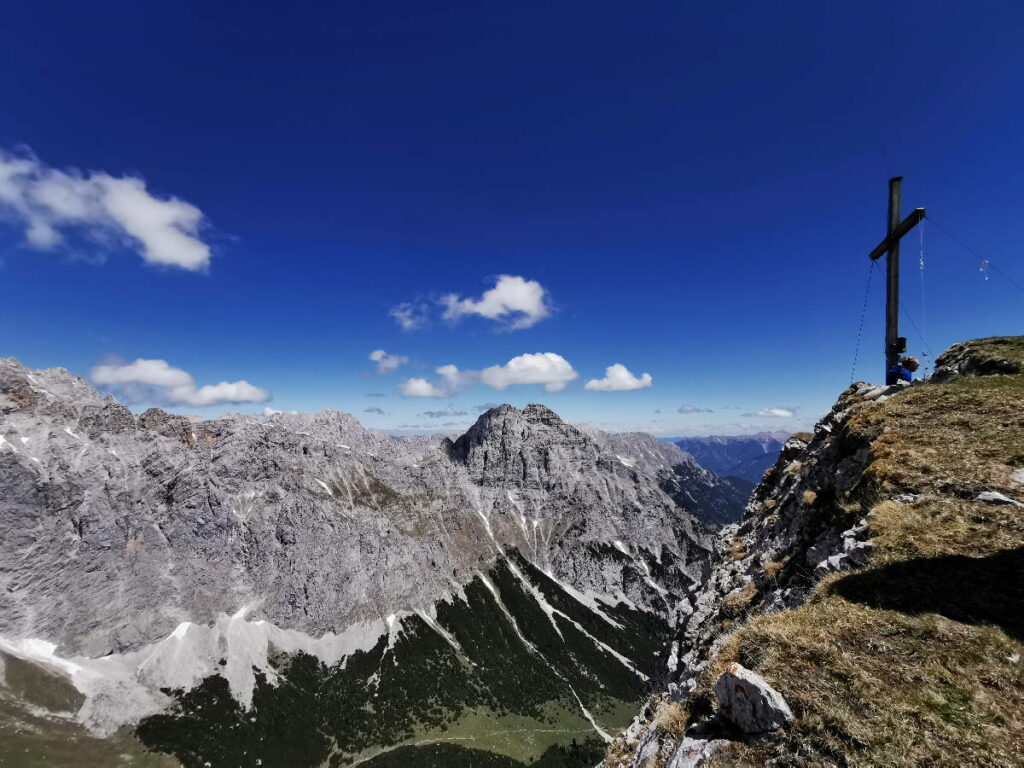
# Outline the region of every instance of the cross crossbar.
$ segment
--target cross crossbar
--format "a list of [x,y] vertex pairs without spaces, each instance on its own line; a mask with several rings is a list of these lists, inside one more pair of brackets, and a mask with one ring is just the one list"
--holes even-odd
[[870,260],[876,260],[890,251],[893,245],[905,235],[917,224],[926,217],[926,209],[922,207],[916,209],[907,216],[896,228],[891,235],[887,236],[881,243],[873,249],[869,255]]

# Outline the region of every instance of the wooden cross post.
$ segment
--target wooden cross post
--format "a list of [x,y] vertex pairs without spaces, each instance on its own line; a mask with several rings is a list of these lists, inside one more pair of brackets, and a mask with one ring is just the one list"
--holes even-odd
[[895,177],[889,180],[889,201],[887,227],[887,236],[869,254],[870,260],[876,260],[887,253],[886,313],[885,346],[885,373],[899,362],[900,354],[906,351],[906,339],[899,336],[899,247],[900,239],[925,218],[925,208],[917,208],[900,222],[900,202],[902,177]]

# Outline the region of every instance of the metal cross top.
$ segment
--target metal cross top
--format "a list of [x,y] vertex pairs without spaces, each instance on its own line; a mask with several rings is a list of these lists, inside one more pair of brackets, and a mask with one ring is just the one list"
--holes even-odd
[[906,351],[906,339],[898,336],[899,286],[899,240],[925,218],[925,208],[917,208],[900,222],[900,202],[902,177],[895,177],[889,180],[889,201],[887,227],[887,236],[869,254],[870,260],[876,260],[887,253],[886,325],[885,334],[885,367],[886,375],[890,368],[898,363],[900,354]]

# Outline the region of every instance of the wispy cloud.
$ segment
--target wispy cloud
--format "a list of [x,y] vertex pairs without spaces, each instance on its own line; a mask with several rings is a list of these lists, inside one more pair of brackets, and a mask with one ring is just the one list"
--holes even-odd
[[418,301],[414,302],[405,302],[398,305],[389,310],[389,314],[399,325],[403,330],[408,331],[416,330],[429,324],[429,307],[425,302]]
[[682,414],[711,413],[714,411],[709,408],[704,408],[693,405],[683,405],[679,407],[678,412]]
[[774,408],[764,408],[752,413],[744,413],[743,416],[748,417],[783,418],[794,418],[796,415],[794,409],[773,407]]
[[195,379],[184,370],[172,367],[163,359],[138,359],[131,363],[113,362],[98,364],[91,369],[90,376],[95,383],[116,389],[141,385],[151,387],[171,403],[198,406],[207,406],[222,403],[266,402],[271,397],[268,391],[252,385],[244,380],[232,382],[223,381],[217,384],[196,387]]
[[617,363],[607,367],[604,379],[593,379],[585,383],[585,389],[596,391],[628,391],[652,387],[652,378],[650,374],[644,373],[638,378],[622,364]]
[[392,355],[387,353],[382,349],[377,349],[370,353],[369,359],[377,364],[377,369],[379,373],[388,373],[394,371],[402,365],[408,362],[408,358],[400,355]]
[[432,418],[434,419],[439,418],[460,416],[464,416],[468,415],[467,411],[456,409],[452,407],[449,407],[443,410],[429,410],[419,414],[420,417]]
[[379,407],[374,406],[366,408],[363,412],[365,413],[381,415],[388,415],[388,412]]
[[76,230],[101,242],[118,242],[134,250],[148,263],[172,266],[194,271],[206,268],[210,261],[210,247],[199,236],[204,219],[201,209],[175,197],[161,198],[150,193],[143,179],[132,176],[117,177],[101,171],[58,170],[47,165],[30,153],[16,155],[0,150],[0,209],[14,217],[24,229],[27,245],[48,251],[62,244],[66,231]]

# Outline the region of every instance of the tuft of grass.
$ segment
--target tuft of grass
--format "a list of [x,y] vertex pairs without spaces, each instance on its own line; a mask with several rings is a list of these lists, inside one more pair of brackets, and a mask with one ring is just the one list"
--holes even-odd
[[689,716],[687,711],[683,705],[679,702],[674,700],[668,700],[662,704],[657,717],[656,723],[657,727],[678,737],[685,735],[689,721]]
[[789,562],[791,558],[787,557],[780,561],[769,561],[762,566],[762,571],[765,579],[771,581],[775,581],[781,572]]
[[748,555],[745,542],[739,538],[735,538],[730,544],[728,551],[729,557],[733,560],[740,560]]
[[727,617],[734,619],[744,614],[753,602],[758,593],[755,584],[751,582],[741,589],[730,593],[723,598],[722,603],[722,613]]
[[812,490],[805,490],[802,495],[802,503],[807,506],[813,505],[817,499],[817,493]]

